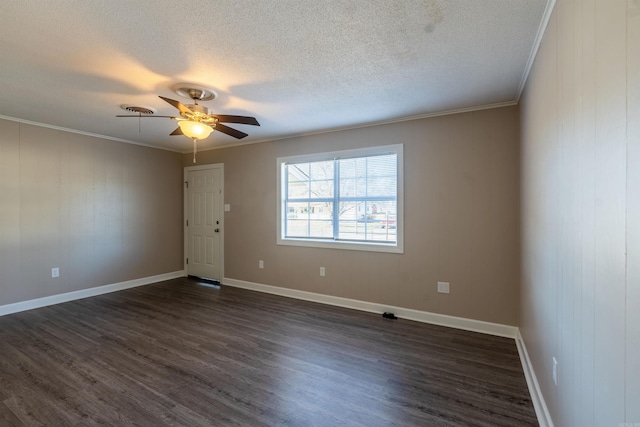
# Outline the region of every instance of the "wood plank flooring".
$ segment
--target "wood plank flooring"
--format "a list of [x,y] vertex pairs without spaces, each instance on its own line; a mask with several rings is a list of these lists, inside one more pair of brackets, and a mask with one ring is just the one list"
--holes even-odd
[[0,426],[184,425],[193,426],[529,426],[538,425],[513,340],[403,320],[389,320],[377,315],[222,286],[216,289],[185,278],[0,317]]

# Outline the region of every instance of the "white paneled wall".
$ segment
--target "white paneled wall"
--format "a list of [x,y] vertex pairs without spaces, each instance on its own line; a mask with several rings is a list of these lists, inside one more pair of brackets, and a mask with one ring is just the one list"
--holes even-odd
[[[545,400],[555,424],[559,426],[616,426],[640,422],[640,157],[639,105],[640,57],[640,0],[558,0],[527,85],[522,103],[522,279],[520,328]],[[552,361],[555,356],[559,363],[558,385],[553,384]]]
[[626,400],[625,404],[626,420],[640,423],[640,239],[640,77],[640,0],[629,0],[627,14],[627,119],[626,123],[627,140],[627,238],[626,339]]

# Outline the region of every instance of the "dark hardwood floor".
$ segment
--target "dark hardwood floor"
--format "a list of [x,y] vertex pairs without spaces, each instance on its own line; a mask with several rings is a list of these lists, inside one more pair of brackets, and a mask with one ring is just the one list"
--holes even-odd
[[193,426],[524,426],[538,425],[513,340],[403,320],[389,320],[377,315],[222,286],[218,289],[200,285],[191,279],[176,279],[133,289],[11,315],[0,317],[0,426],[176,425]]

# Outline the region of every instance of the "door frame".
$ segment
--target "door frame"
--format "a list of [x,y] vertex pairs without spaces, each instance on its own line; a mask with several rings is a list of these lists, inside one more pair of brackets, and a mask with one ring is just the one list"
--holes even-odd
[[224,237],[225,233],[224,204],[224,163],[218,163],[216,164],[212,164],[184,167],[183,182],[183,203],[184,207],[183,214],[183,233],[184,237],[183,254],[183,266],[185,278],[188,275],[188,268],[187,264],[188,250],[188,229],[187,225],[188,213],[188,196],[187,185],[189,172],[203,170],[220,169],[220,181],[221,191],[220,195],[221,201],[219,205],[219,217],[222,218],[222,225],[220,235],[220,277],[220,283],[222,283],[224,278]]

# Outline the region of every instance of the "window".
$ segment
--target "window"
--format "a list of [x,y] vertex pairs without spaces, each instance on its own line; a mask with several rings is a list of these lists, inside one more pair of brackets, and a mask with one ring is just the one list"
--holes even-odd
[[403,252],[402,240],[402,184],[402,145],[386,146],[319,154],[278,158],[278,244],[349,249],[391,252]]

